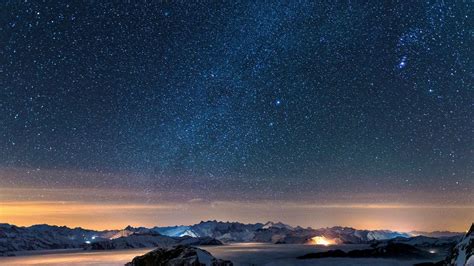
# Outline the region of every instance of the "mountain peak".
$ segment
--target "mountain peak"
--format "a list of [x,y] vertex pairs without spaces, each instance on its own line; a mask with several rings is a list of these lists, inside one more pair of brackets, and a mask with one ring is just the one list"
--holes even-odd
[[275,228],[286,229],[291,230],[295,229],[292,226],[285,224],[281,222],[275,222],[269,221],[263,225],[262,228],[262,229]]
[[129,231],[135,230],[133,229],[135,228],[130,225],[129,225],[123,229]]
[[466,236],[468,236],[472,234],[474,234],[474,224],[473,222],[469,230],[467,231]]

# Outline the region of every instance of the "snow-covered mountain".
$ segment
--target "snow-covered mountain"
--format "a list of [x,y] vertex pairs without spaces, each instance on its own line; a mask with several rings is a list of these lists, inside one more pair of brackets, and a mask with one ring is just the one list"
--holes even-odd
[[180,244],[196,245],[217,240],[224,243],[241,242],[257,242],[283,244],[298,243],[309,243],[313,237],[320,236],[335,240],[339,243],[372,243],[379,240],[399,238],[401,242],[411,234],[384,230],[362,230],[346,227],[334,227],[318,229],[295,227],[279,222],[274,222],[247,224],[236,222],[215,221],[203,221],[197,224],[186,226],[178,226],[156,227],[149,228],[128,226],[121,230],[114,230],[98,231],[79,228],[73,228],[44,225],[38,225],[27,227],[22,227],[6,224],[0,224],[0,255],[11,254],[19,251],[53,249],[80,248],[94,249],[127,248],[175,245]]
[[208,236],[214,238],[223,242],[247,242],[252,241],[255,234],[255,231],[263,227],[263,224],[259,223],[255,224],[246,224],[234,222],[205,221],[207,222],[201,222],[190,227],[188,232],[192,232],[195,236],[200,237]]
[[290,230],[294,230],[295,228],[289,225],[279,222],[275,223],[270,221],[263,225],[261,229],[277,228]]
[[159,227],[155,227],[151,229],[152,231],[165,235],[174,237],[177,236],[187,236],[185,235],[196,237],[196,236],[193,231],[189,231],[190,227],[191,226],[184,226],[180,225],[182,226],[175,226]]
[[397,232],[386,230],[360,230],[347,227],[336,227],[316,229],[309,228],[295,227],[279,222],[275,223],[271,222],[264,223],[246,224],[235,222],[203,221],[197,224],[189,226],[163,227],[155,227],[152,230],[168,236],[182,236],[186,235],[196,237],[203,237],[208,236],[224,242],[250,242],[291,243],[308,243],[312,237],[318,236],[322,236],[333,239],[337,238],[344,243],[366,243],[375,240],[389,239],[397,237],[410,237],[410,234]]
[[316,229],[316,231],[318,234],[327,238],[335,238],[339,240],[344,243],[365,243],[373,241],[378,240],[390,239],[398,237],[410,237],[410,235],[406,233],[399,232],[387,230],[361,230],[348,227],[333,227],[329,228]]
[[110,231],[114,233],[112,234],[107,238],[110,239],[114,239],[122,237],[126,237],[135,234],[145,234],[154,232],[153,229],[151,229],[143,227],[133,227],[129,225],[130,226],[128,226],[121,230],[118,230]]
[[198,238],[186,236],[180,237],[171,237],[159,234],[160,233],[136,233],[128,236],[92,243],[86,246],[85,245],[85,249],[96,250],[124,249],[138,248],[155,247],[170,247],[178,245],[222,245],[222,242],[209,237],[204,237]]
[[209,237],[199,237],[199,238],[187,236],[177,237],[172,237],[160,234],[152,229],[141,227],[136,228],[129,226],[121,230],[116,230],[98,231],[79,228],[69,228],[64,226],[36,225],[28,227],[20,227],[8,224],[0,224],[0,256],[12,255],[18,252],[37,250],[62,249],[84,248],[85,249],[104,249],[154,247],[162,246],[183,245],[217,245],[222,243]]
[[137,256],[130,262],[125,265],[128,266],[155,265],[167,265],[171,266],[176,265],[193,265],[216,266],[233,266],[232,262],[218,259],[214,257],[208,252],[204,250],[194,247],[184,246],[178,246],[171,248],[159,248],[149,252],[141,256]]
[[447,258],[447,262],[451,265],[460,266],[474,266],[474,222],[470,228],[465,235],[461,240],[454,248],[452,254]]
[[107,240],[117,232],[115,231],[97,231],[78,228],[74,228],[72,229],[64,226],[36,225],[28,227],[20,227],[8,224],[0,224],[0,255],[3,255],[19,251],[53,249],[79,248],[90,243],[98,241]]
[[296,244],[309,243],[313,237],[318,236],[336,240],[341,243],[366,243],[377,240],[389,239],[397,237],[409,237],[409,234],[385,230],[362,230],[346,227],[336,227],[316,229],[298,227],[287,229],[289,228],[280,226],[278,227],[272,227],[265,229],[263,228],[258,230],[255,234],[254,241],[259,242],[269,242],[281,244]]
[[179,226],[157,227],[151,228],[150,230],[161,234],[173,237],[183,236],[200,237],[209,237],[217,239],[224,242],[248,242],[253,240],[256,231],[264,227],[264,224],[259,223],[253,224],[245,224],[237,222],[223,222],[213,220],[215,221],[201,221],[200,223],[188,226]]

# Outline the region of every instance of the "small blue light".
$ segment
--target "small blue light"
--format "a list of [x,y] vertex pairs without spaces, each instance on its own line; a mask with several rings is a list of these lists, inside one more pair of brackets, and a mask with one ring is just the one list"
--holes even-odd
[[400,69],[404,68],[407,64],[407,56],[403,56],[400,61],[398,65],[399,70]]

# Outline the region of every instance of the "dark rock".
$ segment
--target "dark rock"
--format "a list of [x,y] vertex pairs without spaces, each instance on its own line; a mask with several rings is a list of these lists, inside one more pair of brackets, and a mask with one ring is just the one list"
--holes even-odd
[[131,262],[124,265],[129,266],[233,266],[232,262],[224,260],[215,259],[209,252],[195,247],[181,246],[177,246],[172,248],[159,248],[140,256],[135,257]]
[[387,245],[374,248],[370,249],[356,250],[352,250],[348,252],[345,252],[341,250],[330,250],[325,252],[313,253],[307,254],[297,258],[302,259],[318,258],[337,257],[360,258],[394,258],[417,259],[424,259],[434,257],[430,253],[410,245],[399,243],[388,243]]
[[298,257],[298,259],[310,259],[319,258],[338,257],[347,257],[348,255],[347,253],[341,250],[337,249],[338,250],[330,250],[325,252],[311,253]]
[[414,266],[444,266],[447,264],[443,261],[438,261],[440,262],[427,262],[414,264]]

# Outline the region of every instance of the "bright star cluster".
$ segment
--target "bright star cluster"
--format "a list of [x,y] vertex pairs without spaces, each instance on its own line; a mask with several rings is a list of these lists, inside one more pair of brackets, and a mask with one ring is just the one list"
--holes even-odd
[[318,200],[331,193],[343,193],[349,201],[353,195],[363,193],[374,195],[371,201],[384,202],[384,193],[427,192],[449,203],[460,199],[442,196],[448,192],[469,194],[474,188],[473,95],[472,3],[440,0],[417,2],[291,1],[287,2],[196,1],[116,2],[93,1],[75,2],[10,1],[1,3],[2,63],[0,67],[0,169],[14,169],[22,174],[1,177],[0,184],[9,187],[74,187],[135,189],[143,193],[144,201],[163,191],[179,199],[268,199]]

